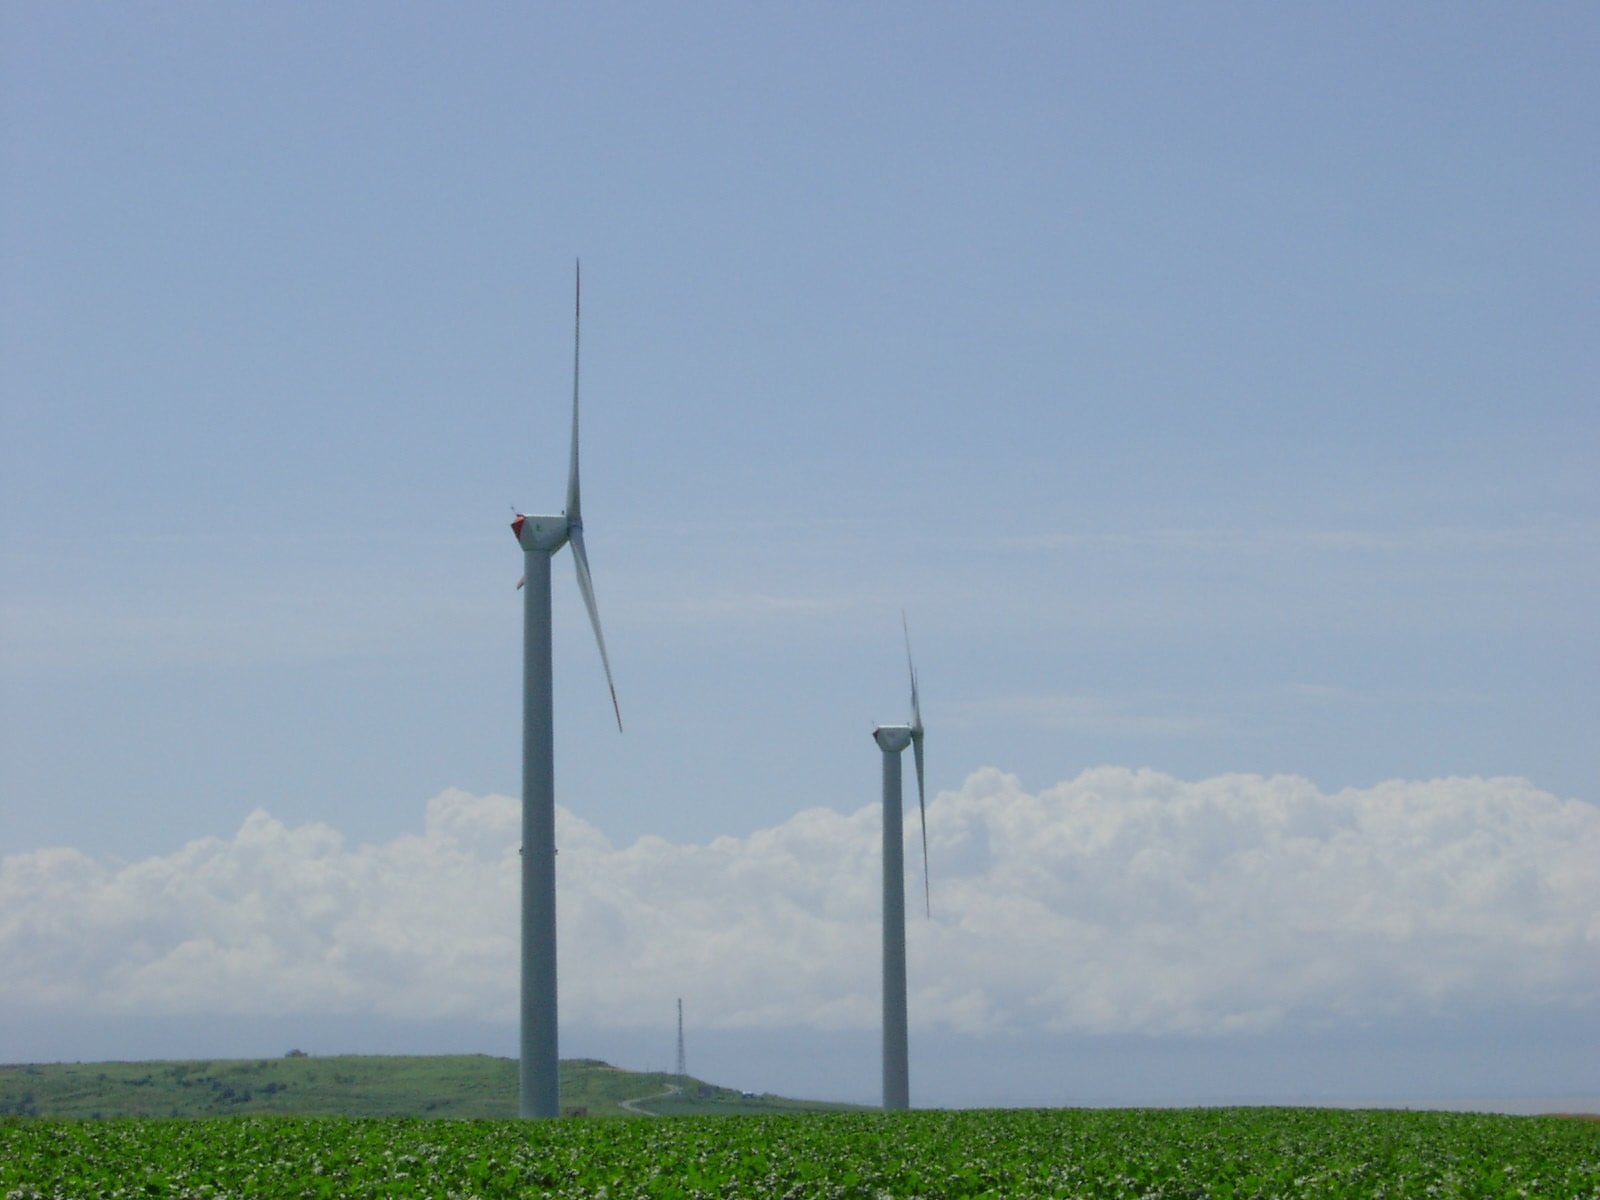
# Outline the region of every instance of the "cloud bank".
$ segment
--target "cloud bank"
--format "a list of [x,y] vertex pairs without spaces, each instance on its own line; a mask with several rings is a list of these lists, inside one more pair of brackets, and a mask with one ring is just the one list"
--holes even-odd
[[[908,906],[913,1027],[963,1036],[1054,1034],[1205,1036],[1509,1011],[1571,1016],[1600,1000],[1600,809],[1509,778],[1395,782],[1325,794],[1304,778],[1233,775],[1191,782],[1148,771],[1102,768],[1035,793],[999,770],[983,769],[929,803],[934,910],[930,921]],[[517,991],[518,803],[451,790],[428,801],[421,833],[354,847],[328,824],[291,828],[257,810],[230,839],[196,839],[171,854],[128,863],[97,860],[71,849],[43,849],[0,860],[0,1007],[106,1016],[342,1014],[513,1023]],[[619,848],[570,811],[558,812],[561,981],[564,1020],[617,1029],[660,1026],[663,997],[684,996],[701,1028],[871,1030],[878,1024],[878,813],[873,805],[850,814],[817,807],[751,836],[677,845],[651,836]],[[914,814],[908,830],[907,869],[921,872]]]

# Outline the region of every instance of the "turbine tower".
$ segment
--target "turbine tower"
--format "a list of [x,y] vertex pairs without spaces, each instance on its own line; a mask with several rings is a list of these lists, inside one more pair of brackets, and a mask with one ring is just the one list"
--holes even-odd
[[912,724],[876,727],[872,735],[882,751],[883,841],[883,954],[882,970],[883,1040],[882,1051],[883,1107],[887,1112],[909,1108],[906,956],[902,809],[901,753],[909,744],[913,750],[918,788],[925,873],[925,908],[931,917],[928,877],[923,745],[924,732],[920,712],[916,671],[912,661],[907,628],[906,643],[911,692]]
[[550,577],[552,556],[570,542],[577,578],[595,633],[620,733],[621,722],[583,541],[579,476],[579,329],[581,313],[581,266],[575,280],[574,374],[571,443],[566,509],[560,516],[517,515],[511,527],[524,553],[524,624],[523,783],[521,882],[521,985],[519,1114],[523,1117],[554,1117],[560,1115],[557,1002],[551,604]]

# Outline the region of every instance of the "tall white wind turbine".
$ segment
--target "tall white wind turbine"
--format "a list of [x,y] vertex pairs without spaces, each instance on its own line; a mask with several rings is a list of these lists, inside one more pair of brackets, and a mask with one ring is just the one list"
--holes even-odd
[[917,778],[924,861],[925,907],[931,916],[928,876],[923,744],[924,732],[920,711],[917,678],[906,629],[906,643],[911,692],[912,724],[876,727],[872,735],[882,751],[883,917],[882,999],[883,1011],[882,1049],[883,1109],[893,1111],[909,1108],[909,1086],[901,761],[900,754],[908,745],[912,747]]
[[551,606],[550,577],[552,556],[570,543],[577,578],[595,633],[620,733],[622,726],[583,541],[579,475],[579,330],[581,314],[581,266],[575,284],[574,372],[571,447],[566,511],[557,517],[518,514],[511,527],[524,553],[524,595],[523,815],[521,938],[521,992],[519,1110],[521,1117],[552,1117],[560,1115],[557,1002]]

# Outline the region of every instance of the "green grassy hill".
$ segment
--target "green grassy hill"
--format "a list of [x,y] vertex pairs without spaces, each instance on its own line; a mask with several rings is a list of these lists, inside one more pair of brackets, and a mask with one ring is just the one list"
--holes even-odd
[[[517,1066],[514,1060],[484,1056],[296,1056],[274,1059],[0,1065],[0,1114],[63,1117],[190,1117],[269,1113],[306,1115],[507,1118],[516,1114]],[[662,1096],[680,1082],[670,1074],[630,1072],[587,1058],[560,1064],[563,1110],[581,1115],[618,1117],[708,1113],[819,1111],[852,1107],[768,1097],[753,1097],[692,1079],[684,1080],[681,1093]],[[623,1108],[623,1101],[637,1102],[634,1112]]]

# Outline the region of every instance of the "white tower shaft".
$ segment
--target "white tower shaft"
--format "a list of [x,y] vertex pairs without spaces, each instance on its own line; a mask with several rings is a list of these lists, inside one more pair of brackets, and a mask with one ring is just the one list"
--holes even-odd
[[521,1117],[554,1117],[560,1115],[557,993],[551,605],[551,550],[526,549],[524,594],[523,827],[521,866],[521,990],[519,1112]]
[[909,1108],[906,950],[904,888],[901,747],[883,748],[883,904],[882,917],[883,955],[882,970],[883,1044],[882,1051],[883,1107],[887,1112]]

